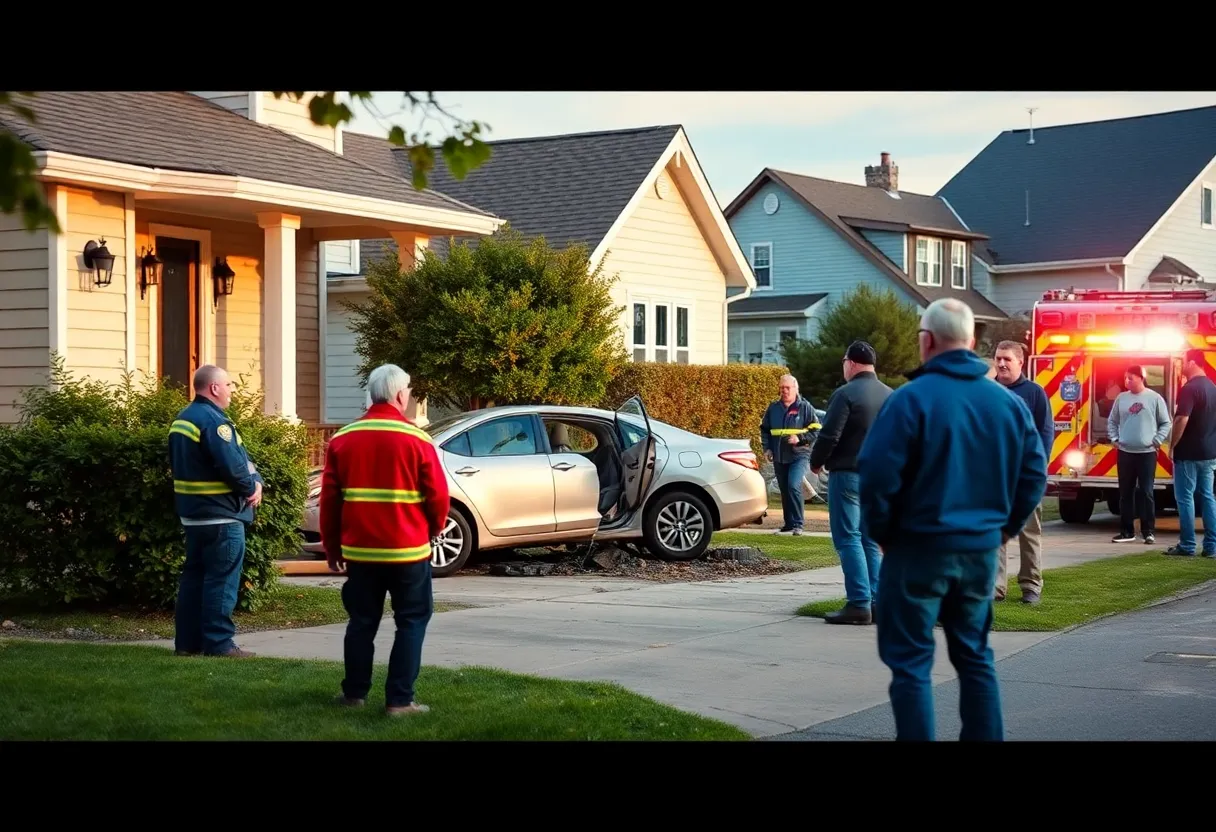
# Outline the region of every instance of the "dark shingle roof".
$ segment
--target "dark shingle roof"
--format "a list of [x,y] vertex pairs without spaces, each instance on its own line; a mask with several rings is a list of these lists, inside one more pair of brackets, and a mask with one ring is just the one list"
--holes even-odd
[[762,293],[731,303],[728,307],[728,315],[739,313],[767,313],[780,314],[791,313],[800,314],[808,307],[827,297],[827,293],[813,293],[775,296],[768,293]]
[[36,150],[54,151],[146,167],[221,175],[231,175],[434,208],[485,214],[482,210],[473,209],[432,190],[416,191],[409,183],[270,126],[262,125],[189,92],[163,91],[146,92],[130,91],[107,92],[43,91],[32,97],[14,96],[34,109],[37,119],[34,125],[5,108],[0,108],[0,127],[11,131]]
[[[439,159],[430,173],[432,185],[441,192],[506,219],[512,228],[528,238],[543,236],[555,249],[579,242],[594,251],[680,129],[677,125],[600,132],[493,141],[491,160],[457,181]],[[378,170],[391,171],[408,181],[412,173],[405,151],[394,149],[385,138],[346,132],[344,139],[344,154]],[[396,245],[389,239],[361,243],[362,265]],[[431,239],[430,249],[442,256],[446,248],[446,240]]]
[[773,170],[767,168],[733,200],[724,213],[729,218],[750,199],[763,184],[770,179],[780,184],[801,199],[804,204],[821,217],[859,252],[896,281],[924,300],[925,305],[943,297],[956,297],[967,303],[978,316],[1008,318],[1002,310],[973,288],[960,291],[947,286],[935,287],[920,286],[859,232],[861,228],[869,228],[908,232],[918,230],[933,231],[971,240],[978,246],[983,241],[975,239],[979,235],[966,229],[946,204],[936,197],[900,191],[898,200],[882,188],[864,186]]
[[[1028,129],[1003,132],[939,191],[972,229],[988,234],[998,265],[1126,256],[1216,155],[1216,105],[1183,111],[1034,129],[1034,145],[1028,144]],[[1030,226],[1025,226],[1028,189]]]

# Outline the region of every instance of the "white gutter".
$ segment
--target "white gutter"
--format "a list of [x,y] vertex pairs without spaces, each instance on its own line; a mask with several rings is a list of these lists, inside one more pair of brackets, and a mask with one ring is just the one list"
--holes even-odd
[[1019,264],[991,265],[987,267],[989,272],[994,274],[1051,271],[1066,269],[1077,269],[1095,267],[1107,267],[1111,265],[1119,265],[1123,263],[1123,257],[1108,257],[1074,260],[1048,261]]

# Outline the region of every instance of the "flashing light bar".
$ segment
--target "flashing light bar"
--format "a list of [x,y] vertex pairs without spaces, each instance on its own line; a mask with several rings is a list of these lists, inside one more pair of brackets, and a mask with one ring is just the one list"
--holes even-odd
[[[1121,351],[1178,352],[1187,348],[1187,340],[1180,331],[1171,329],[1155,329],[1145,333],[1128,332],[1120,333],[1092,333],[1084,335],[1084,345],[1092,347],[1106,347]],[[1072,343],[1072,336],[1065,334],[1054,334],[1049,337],[1050,344],[1065,345]],[[1216,337],[1208,336],[1206,340],[1210,343],[1216,343]]]

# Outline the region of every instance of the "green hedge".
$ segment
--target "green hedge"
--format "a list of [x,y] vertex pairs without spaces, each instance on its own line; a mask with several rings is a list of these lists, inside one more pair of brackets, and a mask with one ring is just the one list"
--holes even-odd
[[788,371],[784,366],[740,364],[714,365],[688,365],[638,362],[625,364],[612,379],[600,406],[613,411],[632,395],[640,394],[650,417],[689,431],[714,438],[747,438],[758,455],[763,453],[759,435],[759,426],[766,407],[779,396],[778,384],[780,376]]
[[[56,356],[52,373],[54,388],[37,389],[26,396],[21,424],[0,429],[0,590],[54,605],[81,601],[171,608],[184,555],[184,533],[176,515],[168,455],[168,426],[187,400],[184,390],[155,383],[136,388],[129,374],[120,386],[73,378]],[[239,609],[254,610],[278,580],[275,561],[299,548],[298,525],[307,490],[307,437],[305,427],[262,414],[260,397],[245,394],[241,384],[228,411],[265,482],[265,494],[248,537]]]

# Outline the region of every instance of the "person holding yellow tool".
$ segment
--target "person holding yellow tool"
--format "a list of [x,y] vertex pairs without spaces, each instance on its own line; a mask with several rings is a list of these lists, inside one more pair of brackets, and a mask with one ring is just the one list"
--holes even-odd
[[770,404],[761,420],[760,431],[766,459],[772,462],[782,497],[783,524],[777,534],[802,535],[804,519],[803,481],[809,470],[811,448],[820,426],[817,421],[816,409],[811,402],[800,395],[798,381],[791,374],[781,376],[779,384],[779,399]]

